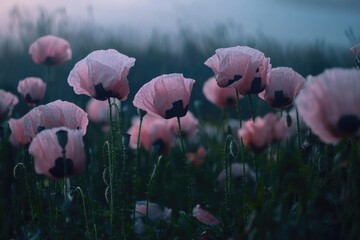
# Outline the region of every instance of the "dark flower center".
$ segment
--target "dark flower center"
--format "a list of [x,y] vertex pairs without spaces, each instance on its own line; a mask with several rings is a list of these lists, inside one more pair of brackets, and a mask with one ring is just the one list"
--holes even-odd
[[32,99],[31,95],[28,93],[26,93],[25,98],[26,102],[32,104],[39,104],[40,102],[40,100],[38,99]]
[[274,100],[273,105],[276,107],[280,107],[285,106],[291,103],[291,101],[289,97],[285,97],[283,91],[284,90],[279,90],[274,92],[275,102]]
[[54,58],[49,56],[47,57],[46,58],[44,62],[44,64],[49,66],[54,65],[55,65]]
[[60,130],[56,132],[57,140],[62,149],[63,150],[64,150],[66,145],[68,141],[68,132],[65,130]]
[[112,92],[110,91],[106,91],[104,88],[102,83],[98,83],[100,84],[95,85],[95,89],[96,95],[94,98],[98,100],[102,100],[101,101],[108,99],[108,98],[113,96]]
[[55,165],[53,168],[49,169],[49,173],[56,178],[61,178],[66,176],[70,176],[72,175],[73,167],[74,167],[73,162],[71,159],[60,157],[55,160]]
[[236,105],[236,99],[232,97],[228,97],[227,99],[226,97],[226,106],[227,106],[231,107]]
[[253,81],[252,82],[250,92],[249,90],[248,94],[257,94],[263,91],[265,87],[262,87],[261,89],[261,77],[255,77]]
[[181,117],[185,116],[188,110],[188,105],[184,107],[183,105],[183,101],[181,100],[179,100],[172,103],[173,107],[172,108],[165,111],[165,118],[168,119],[175,117]]
[[356,115],[350,114],[345,115],[341,116],[338,122],[338,127],[340,131],[350,134],[355,132],[359,129],[360,125],[360,120]]
[[41,133],[40,132],[46,129],[44,126],[39,125],[37,128],[37,133]]
[[233,79],[229,79],[226,85],[227,86],[228,86],[239,80],[244,76],[240,75],[234,75],[234,78]]

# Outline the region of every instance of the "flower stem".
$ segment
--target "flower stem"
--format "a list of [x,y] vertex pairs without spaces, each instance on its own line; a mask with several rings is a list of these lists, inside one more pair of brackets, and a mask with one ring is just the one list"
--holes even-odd
[[180,137],[181,145],[185,167],[186,177],[187,186],[188,194],[187,192],[188,204],[188,209],[190,214],[192,215],[192,185],[190,173],[190,169],[189,164],[186,159],[186,153],[184,143],[181,126],[180,119],[181,118],[177,117],[179,132]]
[[252,120],[255,121],[255,118],[253,104],[251,94],[248,94],[249,101],[250,107],[251,112]]

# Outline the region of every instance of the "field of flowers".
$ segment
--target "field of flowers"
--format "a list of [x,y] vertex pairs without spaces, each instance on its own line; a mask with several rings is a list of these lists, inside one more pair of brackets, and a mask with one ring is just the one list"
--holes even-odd
[[346,49],[328,47],[320,42],[307,46],[283,46],[269,39],[243,39],[236,42],[227,39],[226,26],[213,32],[219,38],[191,33],[183,34],[176,44],[159,37],[142,47],[111,37],[100,39],[91,31],[70,32],[45,13],[33,25],[13,12],[18,24],[18,34],[0,40],[0,73],[0,239],[266,239],[359,239],[360,233],[360,171],[358,138],[360,134],[360,45],[355,42]]

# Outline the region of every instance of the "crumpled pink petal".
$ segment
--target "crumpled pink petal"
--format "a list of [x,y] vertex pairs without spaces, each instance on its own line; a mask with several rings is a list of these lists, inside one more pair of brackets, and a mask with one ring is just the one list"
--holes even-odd
[[265,90],[257,95],[265,101],[271,106],[275,108],[286,108],[290,107],[293,103],[293,101],[296,96],[302,88],[305,83],[305,79],[299,74],[292,69],[287,67],[280,67],[271,69],[271,75],[266,84]]
[[178,74],[174,73],[174,74],[161,75],[153,79],[149,82],[143,85],[136,94],[133,102],[134,106],[143,110],[151,114],[160,116],[166,119],[169,119],[175,117],[181,117],[185,116],[188,109],[189,102],[192,89],[195,80],[188,78],[184,78],[182,74]]
[[39,133],[32,141],[29,147],[29,152],[34,158],[34,164],[36,173],[43,174],[47,177],[55,179],[64,177],[63,175],[61,163],[64,163],[63,159],[63,150],[59,143],[57,133],[64,130],[67,134],[67,142],[64,149],[65,151],[65,159],[69,159],[72,164],[72,168],[67,168],[68,172],[67,176],[77,176],[85,170],[86,164],[86,157],[84,149],[84,144],[82,138],[82,133],[78,130],[69,129],[64,127],[47,129]]
[[128,84],[127,76],[131,67],[133,67],[135,63],[135,59],[120,53],[112,48],[107,50],[98,50],[91,53],[77,63],[71,71],[68,78],[68,84],[74,89],[75,93],[88,95],[98,100],[105,100],[112,97],[122,100],[126,100],[130,91]]
[[234,47],[217,49],[215,54],[206,61],[205,65],[211,68],[215,75],[217,82],[220,87],[225,87],[236,88],[241,95],[252,94],[257,94],[265,88],[266,81],[270,76],[270,70],[271,68],[270,59],[265,57],[263,53],[255,49],[245,46],[238,46]]
[[23,132],[24,136],[14,135],[15,139],[20,143],[24,145],[30,142],[41,130],[45,129],[49,129],[59,127],[66,127],[72,129],[79,129],[85,136],[88,122],[87,114],[80,108],[74,104],[66,101],[57,100],[48,104],[39,106],[35,108],[30,111],[25,115],[15,124],[10,125],[11,131],[19,134],[23,131],[18,130],[17,124],[22,124],[24,130]]

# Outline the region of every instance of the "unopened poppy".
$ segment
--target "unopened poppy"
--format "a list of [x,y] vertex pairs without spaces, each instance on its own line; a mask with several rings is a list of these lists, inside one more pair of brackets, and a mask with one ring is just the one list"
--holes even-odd
[[29,77],[19,81],[18,85],[17,90],[22,96],[22,97],[27,104],[34,106],[34,105],[38,105],[43,99],[45,94],[46,88],[46,83],[43,82],[42,79],[34,77]]
[[324,142],[330,144],[335,144],[339,143],[341,139],[356,137],[360,137],[360,108],[357,106],[360,101],[360,71],[356,69],[350,69],[334,68],[326,70],[322,73],[316,76],[310,76],[304,88],[299,94],[295,101],[298,108],[299,113],[302,117],[305,123],[311,128],[312,132],[320,138]]
[[211,68],[215,75],[217,82],[220,87],[227,87],[236,88],[241,95],[252,94],[257,94],[264,90],[267,80],[270,76],[270,70],[271,68],[270,59],[265,57],[263,53],[256,49],[245,46],[237,46],[235,47],[223,48],[217,49],[215,55],[206,60],[205,65]]
[[51,35],[47,35],[38,39],[30,45],[29,52],[33,60],[36,64],[47,65],[51,66],[52,65],[58,65],[64,63],[72,58],[72,51],[70,45],[68,41],[62,38],[55,36]]
[[71,71],[68,78],[68,83],[74,90],[76,94],[84,94],[92,97],[98,100],[105,100],[112,97],[122,100],[126,100],[130,91],[127,77],[130,69],[135,63],[135,59],[120,53],[112,48],[107,50],[98,50],[91,53],[77,63]]
[[265,101],[271,106],[275,108],[286,108],[290,107],[293,103],[295,97],[299,92],[302,88],[306,80],[299,74],[292,69],[287,67],[279,67],[271,69],[271,75],[266,84],[265,90],[263,92],[259,93],[259,97]]
[[167,74],[159,76],[153,79],[149,82],[143,85],[136,94],[133,102],[134,106],[143,110],[151,114],[160,116],[166,119],[169,119],[175,117],[181,117],[185,116],[188,110],[191,92],[195,80],[188,78],[184,78],[183,74]]
[[86,157],[84,148],[84,144],[82,139],[83,135],[80,131],[62,127],[60,128],[54,128],[45,130],[38,134],[32,141],[29,147],[29,152],[34,158],[34,164],[36,173],[45,175],[50,178],[58,179],[59,178],[77,176],[85,170],[86,162]]

